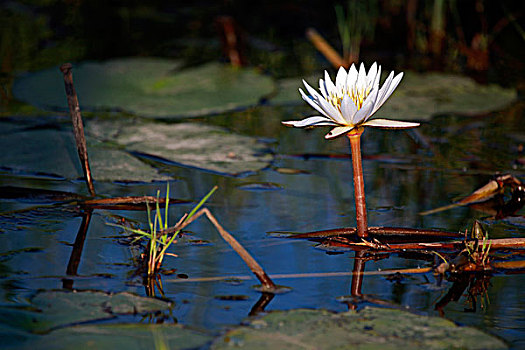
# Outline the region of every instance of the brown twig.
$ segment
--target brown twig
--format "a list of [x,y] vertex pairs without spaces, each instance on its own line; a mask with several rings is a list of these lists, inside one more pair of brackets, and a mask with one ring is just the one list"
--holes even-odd
[[241,244],[219,224],[217,220],[207,208],[202,208],[194,214],[191,218],[172,227],[167,230],[159,232],[159,236],[165,234],[173,233],[181,230],[193,222],[201,216],[205,215],[215,227],[221,236],[245,262],[262,284],[262,290],[265,292],[273,292],[277,290],[276,286],[260,265],[257,262]]
[[244,64],[244,58],[241,52],[240,45],[241,47],[240,39],[238,33],[238,29],[235,22],[233,18],[229,16],[221,16],[217,18],[217,24],[221,27],[223,34],[223,50],[228,56],[230,60],[230,64],[234,67],[242,67]]
[[[395,243],[391,243],[387,246],[382,246],[377,250],[386,251],[420,250],[459,250],[464,248],[464,241],[451,241],[449,242],[435,242]],[[490,244],[491,250],[498,249],[516,249],[525,248],[525,238],[509,238],[505,239],[491,239],[486,242],[486,244]],[[341,244],[341,246],[359,249],[370,249],[370,247],[362,243],[356,242],[346,242]]]
[[318,51],[320,51],[332,65],[336,69],[342,66],[347,67],[348,65],[344,60],[326,40],[313,28],[309,28],[306,32],[307,38],[311,41]]
[[91,196],[95,196],[95,191],[89,163],[85,137],[81,113],[77,96],[73,83],[72,72],[72,65],[69,63],[64,63],[60,68],[64,76],[65,89],[71,118],[73,125],[75,139],[79,156],[82,166],[87,186]]
[[[456,233],[437,230],[395,227],[368,227],[368,234],[376,236],[386,236],[383,238],[388,238],[388,236],[400,236],[421,238],[422,237],[431,237],[442,238],[446,237],[455,238],[460,238],[465,235],[462,233]],[[356,235],[357,230],[354,226],[349,228],[342,228],[302,233],[289,236],[286,238],[309,239],[318,239],[341,236],[349,236]]]
[[[127,197],[118,197],[98,199],[90,199],[79,202],[82,206],[94,209],[121,210],[123,209],[128,210],[145,210],[148,203],[149,204],[156,203],[163,204],[166,202],[166,198],[159,198],[152,196],[131,196]],[[172,204],[189,203],[185,200],[175,199],[170,198],[169,202]]]

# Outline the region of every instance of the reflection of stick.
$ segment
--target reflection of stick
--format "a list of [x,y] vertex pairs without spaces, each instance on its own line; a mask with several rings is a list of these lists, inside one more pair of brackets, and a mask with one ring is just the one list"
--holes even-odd
[[249,316],[253,316],[258,314],[262,312],[264,312],[265,307],[269,304],[274,297],[275,296],[273,293],[263,292],[260,297],[259,299],[249,312]]
[[72,65],[69,63],[65,63],[60,68],[60,69],[64,75],[65,89],[70,113],[72,121],[77,149],[90,195],[95,196],[95,191],[89,165],[86,143],[82,119],[77,95],[73,84],[72,71]]
[[[92,210],[89,209],[83,212],[82,222],[77,234],[66,270],[66,274],[69,276],[76,276],[82,253],[87,232],[90,222],[92,214]],[[68,289],[73,289],[73,279],[63,279],[63,288]]]
[[251,270],[261,282],[263,291],[268,292],[276,291],[277,287],[263,269],[257,262],[244,248],[238,241],[221,226],[211,212],[207,208],[203,208],[198,211],[189,219],[166,230],[159,232],[159,235],[167,234],[179,231],[191,223],[204,214],[216,228],[221,236],[235,251],[245,262]]
[[325,39],[313,28],[309,28],[306,32],[307,37],[313,44],[326,58],[336,69],[342,66],[346,67],[347,65],[343,59]]

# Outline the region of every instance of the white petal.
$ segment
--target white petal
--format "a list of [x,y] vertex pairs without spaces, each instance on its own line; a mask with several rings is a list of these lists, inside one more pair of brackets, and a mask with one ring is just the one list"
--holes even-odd
[[341,135],[347,133],[353,129],[355,127],[351,126],[342,126],[340,127],[336,127],[333,129],[327,134],[325,136],[326,139],[331,139]]
[[342,115],[346,122],[346,124],[352,124],[352,122],[353,118],[357,111],[357,108],[355,104],[351,98],[347,95],[346,94],[343,98],[341,105],[341,111]]
[[335,85],[333,83],[327,71],[325,69],[325,84],[326,90],[330,96],[330,94],[334,94],[336,91]]
[[308,104],[319,112],[326,117],[329,118],[329,116],[328,115],[318,103],[318,102],[311,97],[305,94],[302,89],[299,89],[299,91],[302,97]]
[[311,96],[312,96],[314,100],[318,100],[324,98],[313,88],[303,79],[302,81],[307,90],[310,95]]
[[359,71],[357,80],[356,85],[357,90],[364,90],[364,89],[366,86],[366,73],[363,62],[361,63]]
[[375,89],[379,89],[379,84],[381,76],[381,66],[379,66],[378,69],[378,71],[376,75],[375,79],[373,83],[373,88]]
[[328,97],[328,93],[326,89],[326,86],[323,79],[320,79],[319,82],[319,89],[324,98],[327,99]]
[[345,85],[347,76],[347,73],[343,66],[341,66],[338,71],[336,78],[336,87],[338,90],[342,90]]
[[372,114],[376,103],[378,94],[378,90],[373,90],[371,94],[367,97],[363,103],[362,107],[360,108],[354,116],[352,124],[356,125],[357,124],[362,122],[369,118]]
[[370,68],[368,73],[367,76],[367,86],[372,86],[375,81],[377,74],[377,64],[375,61]]
[[394,75],[392,71],[387,78],[385,80],[382,87],[379,90],[377,99],[376,104],[374,109],[374,113],[379,109],[386,99],[384,97],[390,86],[392,82]]
[[367,121],[362,125],[366,126],[382,128],[402,128],[400,129],[411,128],[416,127],[420,125],[420,123],[412,122],[399,121],[386,119],[372,119]]
[[302,120],[292,121],[282,121],[283,124],[287,126],[291,126],[301,128],[299,127],[318,126],[336,126],[337,124],[323,116],[311,116],[313,117],[309,117]]
[[384,94],[381,98],[381,99],[377,101],[374,111],[374,112],[378,110],[390,96],[397,87],[399,84],[403,76],[403,73],[401,72],[393,79],[387,88],[386,90],[385,88]]
[[352,64],[347,75],[347,77],[346,86],[349,87],[354,86],[357,80],[358,74],[357,70],[354,64]]
[[343,117],[340,111],[336,108],[329,102],[321,98],[318,102],[321,107],[325,112],[329,118],[335,121],[336,123],[344,125],[346,124],[346,122]]

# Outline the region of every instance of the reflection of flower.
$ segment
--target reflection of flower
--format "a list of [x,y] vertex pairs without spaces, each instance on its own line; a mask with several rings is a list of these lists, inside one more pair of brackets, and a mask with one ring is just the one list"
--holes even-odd
[[408,122],[383,119],[369,119],[383,104],[397,87],[404,73],[400,73],[395,76],[392,71],[379,90],[379,82],[382,68],[375,63],[370,67],[367,75],[363,64],[360,64],[359,73],[353,63],[348,72],[342,66],[338,72],[334,84],[325,70],[325,80],[320,79],[319,84],[320,94],[303,80],[304,85],[310,95],[305,94],[303,90],[299,89],[303,99],[307,102],[321,114],[297,121],[283,121],[284,125],[297,127],[335,126],[325,137],[329,139],[349,132],[355,128],[366,126],[385,128],[409,128],[419,126],[419,123]]

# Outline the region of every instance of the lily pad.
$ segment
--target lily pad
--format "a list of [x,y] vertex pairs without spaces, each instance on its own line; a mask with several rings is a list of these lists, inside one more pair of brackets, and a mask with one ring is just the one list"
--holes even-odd
[[[145,117],[162,118],[171,118],[201,116],[254,105],[274,90],[273,80],[254,69],[233,67],[217,63],[209,63],[201,66],[180,70],[181,62],[176,60],[153,58],[122,58],[99,63],[91,62],[80,63],[73,69],[73,77],[81,108],[85,110],[121,110]],[[67,110],[63,78],[58,66],[47,70],[27,74],[21,77],[14,83],[13,94],[17,99],[45,109]]]
[[235,134],[223,128],[197,123],[185,123],[167,124],[155,122],[92,120],[87,127],[87,132],[100,139],[109,141],[119,144],[129,151],[141,153],[161,158],[168,161],[223,174],[238,175],[259,170],[268,166],[273,159],[272,155],[266,151],[266,145],[251,137]]
[[[516,99],[516,91],[512,89],[506,89],[496,85],[482,85],[477,83],[469,77],[442,73],[429,73],[421,74],[413,72],[405,72],[403,79],[394,93],[374,116],[391,119],[414,120],[429,120],[433,115],[445,113],[480,114],[501,109]],[[297,88],[304,87],[300,78],[292,78],[278,82],[280,92],[270,102],[274,104],[295,102],[303,103]],[[307,81],[313,86],[318,86],[317,80],[309,77]]]
[[145,324],[112,324],[110,325],[91,325],[70,327],[57,330],[48,335],[36,338],[33,341],[25,343],[23,348],[32,349],[125,349],[129,350],[136,349],[194,349],[199,348],[209,343],[212,339],[209,335],[186,328],[178,324],[163,324],[157,325]]
[[[0,139],[0,149],[9,150],[9,152],[0,152],[0,167],[7,168],[17,172],[40,174],[47,174],[70,179],[81,177],[82,171],[76,149],[73,133],[54,129],[34,129],[36,130],[21,131],[3,135]],[[158,170],[148,165],[126,152],[113,148],[109,148],[97,141],[88,138],[88,151],[92,173],[95,181],[142,181],[147,182],[155,180],[164,180],[169,178],[161,174]]]
[[230,331],[213,343],[212,349],[224,349],[232,347],[250,349],[369,349],[375,348],[388,349],[445,349],[450,348],[473,349],[504,349],[508,347],[500,340],[471,327],[459,327],[452,322],[442,318],[422,316],[399,310],[368,307],[358,312],[332,313],[325,310],[309,310],[303,309],[271,312],[263,317],[250,320],[247,326],[241,326]]
[[7,325],[13,328],[24,330],[31,333],[44,333],[56,328],[82,322],[113,318],[118,314],[138,314],[169,309],[171,305],[170,303],[152,298],[141,297],[130,293],[122,293],[112,294],[96,291],[69,292],[65,291],[47,291],[39,293],[31,300],[31,304],[24,308],[4,307],[0,310],[0,324]]

